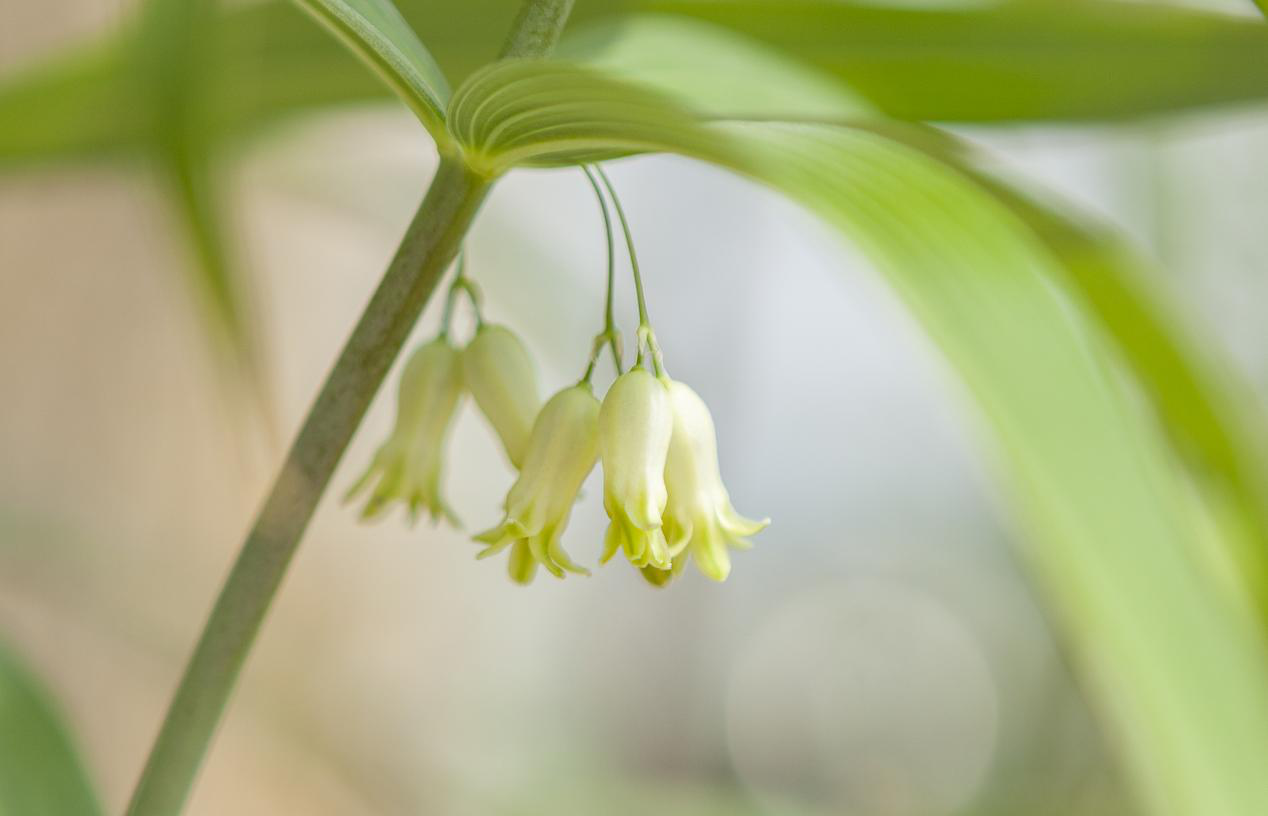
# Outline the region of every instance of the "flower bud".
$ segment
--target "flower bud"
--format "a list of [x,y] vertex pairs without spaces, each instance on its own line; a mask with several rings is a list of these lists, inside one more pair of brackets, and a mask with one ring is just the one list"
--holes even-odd
[[476,540],[490,545],[477,556],[483,559],[512,546],[509,568],[512,579],[524,585],[531,581],[539,563],[557,577],[563,578],[565,571],[590,574],[570,560],[559,544],[581,485],[594,466],[598,456],[598,421],[600,406],[587,384],[566,388],[554,396],[543,407],[532,428],[519,477],[508,494],[505,503],[505,517],[500,525],[477,536]]
[[398,393],[398,410],[394,429],[386,442],[379,448],[366,471],[348,492],[346,500],[351,500],[373,482],[374,487],[362,512],[363,519],[377,517],[396,500],[407,504],[411,522],[415,521],[421,509],[425,509],[434,521],[443,516],[456,526],[457,520],[439,494],[444,445],[462,392],[461,364],[457,351],[442,337],[419,347],[409,358],[402,373]]
[[476,403],[499,437],[512,464],[517,468],[522,466],[534,420],[540,407],[536,378],[532,362],[526,350],[515,334],[503,326],[488,325],[480,327],[476,336],[462,352],[462,363],[464,380]]
[[670,551],[674,556],[673,573],[679,573],[688,553],[704,575],[719,582],[725,580],[730,570],[728,547],[747,549],[751,544],[746,539],[768,526],[770,520],[753,521],[740,516],[734,509],[721,478],[717,455],[716,432],[708,407],[691,388],[680,382],[666,380],[673,416],[673,430],[664,474],[669,496],[664,516],[664,528]]
[[617,378],[604,399],[599,417],[599,435],[604,474],[604,507],[611,521],[606,536],[602,561],[606,563],[619,548],[636,567],[651,566],[669,570],[671,555],[660,525],[667,498],[664,473],[673,422],[671,407],[666,387],[648,371],[636,368]]

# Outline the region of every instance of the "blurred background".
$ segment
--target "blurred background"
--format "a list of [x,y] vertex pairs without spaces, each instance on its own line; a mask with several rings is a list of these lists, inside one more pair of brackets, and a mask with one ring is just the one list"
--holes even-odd
[[[1014,552],[1014,526],[995,481],[993,451],[960,387],[887,289],[846,247],[797,207],[745,181],[681,159],[651,156],[608,165],[631,219],[668,368],[706,399],[718,424],[723,473],[740,512],[775,520],[722,586],[691,573],[662,592],[616,561],[590,577],[512,586],[501,559],[477,563],[467,533],[490,527],[513,476],[484,421],[467,404],[449,446],[446,490],[467,531],[406,525],[398,515],[367,527],[337,501],[389,430],[394,408],[382,393],[340,468],[259,641],[191,802],[189,814],[744,814],[886,816],[1133,813],[1109,750]],[[48,688],[110,813],[122,810],[192,643],[287,443],[396,244],[436,162],[426,135],[404,108],[389,101],[295,119],[254,140],[223,170],[236,252],[249,272],[273,421],[253,420],[226,391],[180,269],[192,260],[152,179],[130,167],[76,166],[4,175],[0,191],[0,639]],[[1260,214],[1268,207],[1268,115],[1245,109],[1128,127],[959,129],[1008,169],[1120,227],[1168,273],[1158,281],[1195,332],[1217,346],[1262,395],[1268,386],[1267,286]],[[601,317],[605,267],[602,224],[583,175],[573,171],[518,171],[496,187],[468,241],[470,273],[485,289],[487,316],[518,331],[536,356],[544,394],[576,380]],[[86,35],[116,26],[132,4],[103,0],[0,4],[0,75]],[[583,565],[597,561],[604,525],[600,482],[591,477],[564,541]],[[635,305],[623,283],[617,309],[631,344]],[[415,333],[423,341],[437,330],[435,303]],[[1200,4],[1250,14],[1249,2]]]

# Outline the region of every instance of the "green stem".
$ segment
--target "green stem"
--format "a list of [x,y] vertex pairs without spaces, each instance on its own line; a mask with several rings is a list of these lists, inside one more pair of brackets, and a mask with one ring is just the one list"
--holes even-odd
[[638,348],[636,366],[643,364],[645,348],[651,351],[653,368],[658,376],[664,374],[661,354],[651,327],[647,309],[640,269],[629,224],[613,185],[601,166],[595,164],[594,168],[606,188],[614,206],[622,228],[630,259],[631,267],[635,285],[640,322],[637,339]]
[[502,59],[537,58],[545,56],[554,50],[572,8],[574,0],[525,0],[500,54]]
[[630,259],[636,290],[640,326],[650,326],[640,270],[630,228],[622,206],[613,185],[601,166],[595,165],[595,170],[601,179],[608,192],[617,213],[622,228]]
[[385,275],[322,388],[245,543],[221,593],[181,681],[129,807],[129,816],[169,816],[179,813],[250,648],[306,528],[338,462],[414,324],[452,258],[487,191],[487,183],[448,160],[440,165],[431,187]]
[[[218,598],[177,689],[127,811],[130,816],[175,816],[180,812],[251,647],[306,528],[336,466],[417,319],[458,250],[490,184],[453,159],[444,159],[380,284],[358,322],[310,410]],[[573,0],[526,0],[503,56],[543,56],[554,46]]]
[[482,310],[482,299],[479,287],[466,274],[466,253],[464,249],[458,255],[458,273],[448,289],[442,319],[440,334],[442,338],[448,339],[451,331],[452,322],[458,297],[465,293],[472,307],[476,321],[477,333],[484,325]]
[[607,252],[607,284],[605,304],[605,319],[603,332],[597,336],[589,361],[588,367],[582,381],[589,383],[598,359],[605,344],[611,349],[614,365],[618,376],[623,372],[619,334],[616,327],[614,316],[615,244],[610,213],[598,181],[590,167],[583,165],[582,169],[594,191],[602,217],[605,231]]

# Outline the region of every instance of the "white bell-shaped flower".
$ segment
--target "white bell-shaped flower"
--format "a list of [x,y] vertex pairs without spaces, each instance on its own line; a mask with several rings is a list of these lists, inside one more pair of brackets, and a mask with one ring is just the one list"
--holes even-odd
[[522,467],[534,421],[541,406],[533,363],[527,351],[516,335],[507,328],[497,325],[484,325],[479,328],[475,337],[461,353],[465,385],[497,434],[512,464],[517,468]]
[[604,474],[604,507],[610,519],[602,561],[606,562],[620,549],[636,567],[652,566],[662,569],[671,568],[671,553],[661,527],[667,496],[664,474],[673,422],[673,417],[668,393],[663,383],[644,369],[636,368],[617,378],[604,399],[599,417],[599,435]]
[[379,448],[366,471],[349,490],[346,500],[350,500],[374,483],[362,513],[363,519],[380,516],[392,503],[399,501],[406,504],[412,523],[422,510],[426,510],[434,520],[444,517],[456,525],[457,519],[441,497],[440,486],[444,447],[462,392],[462,375],[458,352],[442,337],[421,346],[410,356],[403,370],[398,391],[398,410],[394,429],[385,443]]
[[[769,519],[754,521],[737,514],[722,482],[718,460],[715,427],[706,404],[691,388],[681,382],[666,380],[673,416],[673,429],[665,469],[665,481],[668,492],[668,500],[664,515],[664,531],[674,560],[672,574],[680,573],[688,553],[704,575],[718,581],[726,580],[730,570],[729,548],[748,548],[750,544],[747,539],[769,525]],[[664,583],[671,574],[651,575],[645,568],[644,573],[653,583]]]
[[565,571],[584,574],[589,572],[571,561],[559,543],[581,486],[598,459],[598,424],[600,405],[587,383],[562,390],[547,402],[534,423],[519,476],[506,498],[504,519],[500,525],[477,536],[476,540],[489,545],[477,557],[486,558],[512,546],[509,568],[513,580],[525,584],[531,581],[539,564],[558,577],[563,578]]

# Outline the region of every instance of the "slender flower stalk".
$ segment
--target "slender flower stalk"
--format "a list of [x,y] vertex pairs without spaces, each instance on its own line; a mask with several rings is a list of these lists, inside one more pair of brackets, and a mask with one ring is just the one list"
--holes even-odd
[[482,309],[482,296],[478,286],[466,275],[466,250],[459,253],[458,262],[458,272],[448,291],[442,318],[441,337],[450,338],[452,323],[459,296],[465,294],[470,301],[474,314],[478,331],[484,324]]
[[623,364],[620,332],[616,328],[614,313],[615,269],[615,244],[611,218],[607,203],[595,174],[591,167],[582,165],[582,169],[595,194],[603,221],[605,231],[607,255],[607,275],[604,331],[595,337],[587,369],[583,377],[583,382],[589,382],[593,374],[598,359],[605,344],[611,349],[614,365],[618,376],[623,373]]
[[623,233],[630,260],[632,275],[634,280],[639,317],[639,326],[637,336],[637,344],[636,367],[643,364],[646,352],[650,352],[654,373],[658,376],[664,375],[662,354],[651,327],[640,269],[630,227],[623,208],[613,185],[601,166],[595,164],[594,169],[607,191],[616,211]]

